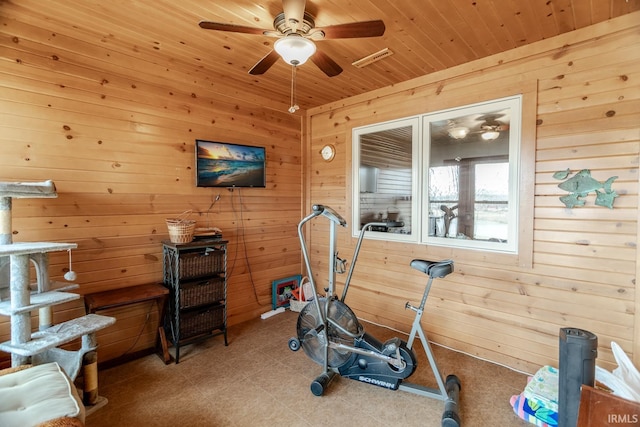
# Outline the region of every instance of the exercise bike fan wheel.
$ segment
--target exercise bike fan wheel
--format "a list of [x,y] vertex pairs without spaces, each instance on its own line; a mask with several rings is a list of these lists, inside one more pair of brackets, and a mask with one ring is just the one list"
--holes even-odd
[[[324,349],[327,344],[327,339],[331,342],[353,345],[355,337],[361,336],[363,329],[359,323],[357,317],[347,305],[336,299],[329,299],[320,297],[318,301],[321,310],[325,313],[327,301],[329,305],[326,317],[348,332],[347,334],[328,323],[328,334],[326,333],[323,321],[317,309],[316,305],[312,302],[306,305],[300,313],[297,323],[297,336],[302,348],[309,358],[320,365],[324,365]],[[328,348],[327,367],[338,368],[347,362],[352,354],[348,351],[343,351],[333,348]]]

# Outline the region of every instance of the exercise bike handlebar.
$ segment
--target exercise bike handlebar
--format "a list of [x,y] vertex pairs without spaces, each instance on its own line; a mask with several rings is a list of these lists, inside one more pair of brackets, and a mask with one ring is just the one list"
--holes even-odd
[[335,224],[337,224],[346,227],[347,223],[336,211],[329,207],[315,203],[312,207],[312,211],[309,215],[302,219],[298,225],[298,233],[301,244],[303,256],[305,261],[305,265],[309,274],[309,279],[314,286],[311,270],[310,262],[303,232],[303,226],[312,219],[318,216],[322,215],[326,217]]
[[[303,229],[305,224],[314,218],[320,216],[326,217],[330,222],[330,246],[331,258],[329,266],[329,293],[333,293],[335,282],[335,256],[337,256],[335,249],[335,242],[336,238],[335,229],[337,225],[345,227],[348,226],[346,220],[330,207],[315,203],[312,207],[312,212],[307,216],[301,220],[298,226],[298,234],[300,241],[302,252],[309,281],[312,286],[314,294],[318,293],[311,266],[308,249],[305,241]],[[319,305],[318,298],[314,298],[316,307],[319,313],[322,312]],[[323,319],[326,318],[326,313],[321,313]]]
[[347,226],[346,220],[339,215],[336,211],[331,208],[327,206],[321,205],[312,205],[313,216],[322,215],[326,217],[330,220],[338,225],[345,227]]

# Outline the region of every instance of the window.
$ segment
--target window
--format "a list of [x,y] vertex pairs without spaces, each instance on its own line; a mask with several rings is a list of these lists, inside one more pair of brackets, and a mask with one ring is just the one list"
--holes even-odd
[[423,165],[427,165],[424,180],[425,189],[423,196],[428,212],[423,213],[423,226],[427,231],[420,241],[429,244],[516,253],[518,246],[518,200],[521,97],[517,96],[423,115],[423,142],[424,146]]
[[512,253],[518,252],[519,178],[522,97],[515,96],[422,115],[418,117],[357,128],[353,132],[353,163],[358,172],[353,174],[353,223],[360,226],[352,228],[355,236],[367,222],[387,222],[389,226],[376,228],[371,237],[444,246]]
[[353,173],[353,195],[354,205],[352,223],[353,234],[357,236],[363,225],[372,222],[385,223],[372,228],[371,237],[406,241],[418,241],[420,224],[418,206],[414,201],[418,197],[419,177],[419,128],[420,122],[418,118],[411,118],[354,129],[353,136],[353,160],[359,173]]

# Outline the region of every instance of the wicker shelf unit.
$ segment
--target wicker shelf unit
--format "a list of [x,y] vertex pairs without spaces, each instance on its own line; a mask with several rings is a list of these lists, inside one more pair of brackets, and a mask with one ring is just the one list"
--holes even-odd
[[163,242],[163,267],[164,285],[170,290],[169,307],[165,321],[167,334],[175,349],[175,362],[180,363],[180,346],[223,334],[225,346],[228,345],[226,325],[226,271],[227,241],[219,239],[199,240],[188,243]]

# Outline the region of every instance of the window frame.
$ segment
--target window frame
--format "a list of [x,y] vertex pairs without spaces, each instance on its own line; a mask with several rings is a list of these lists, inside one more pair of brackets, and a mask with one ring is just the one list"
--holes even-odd
[[[493,264],[508,265],[519,268],[533,268],[534,206],[536,171],[536,162],[537,102],[538,81],[534,79],[522,79],[514,82],[496,81],[477,90],[455,90],[439,94],[435,97],[426,96],[422,105],[436,103],[443,108],[455,108],[460,105],[483,102],[518,95],[522,95],[521,116],[519,199],[519,210],[518,249],[517,254],[512,254],[443,246],[428,245],[417,241],[424,249],[420,250],[421,256],[432,259],[445,258],[454,258],[461,261],[472,262],[489,262]],[[346,197],[357,195],[351,201],[352,216],[359,211],[357,194],[348,185]],[[353,176],[353,172],[358,173],[359,163],[350,158],[346,170],[348,176]],[[358,143],[351,132],[349,132],[350,146]],[[356,127],[366,128],[367,119],[363,118]],[[388,121],[398,120],[391,114],[387,114]],[[368,234],[366,238],[381,239],[381,236],[372,236]],[[417,110],[414,114],[420,114]]]
[[366,237],[370,239],[415,243],[419,242],[422,224],[419,206],[415,203],[421,190],[421,180],[420,165],[421,151],[420,136],[422,131],[420,116],[414,116],[360,127],[352,128],[352,163],[353,167],[352,180],[352,222],[352,237],[358,237],[361,229],[361,215],[360,171],[361,163],[360,136],[371,133],[375,133],[402,127],[411,126],[412,142],[411,151],[412,155],[411,176],[411,217],[411,234],[406,234],[372,231],[368,231]]
[[[461,239],[425,235],[421,235],[420,244],[496,252],[508,254],[518,254],[519,244],[519,231],[520,189],[519,181],[520,171],[520,147],[522,143],[521,131],[522,109],[522,94],[508,97],[471,104],[430,113],[422,115],[422,145],[424,146],[421,167],[423,174],[423,184],[425,190],[422,195],[421,204],[428,208],[430,203],[429,196],[429,177],[431,142],[430,123],[451,118],[507,108],[511,109],[509,132],[509,148],[508,152],[509,164],[509,206],[508,239],[506,243],[481,240]],[[428,228],[429,214],[422,212],[423,229]]]

